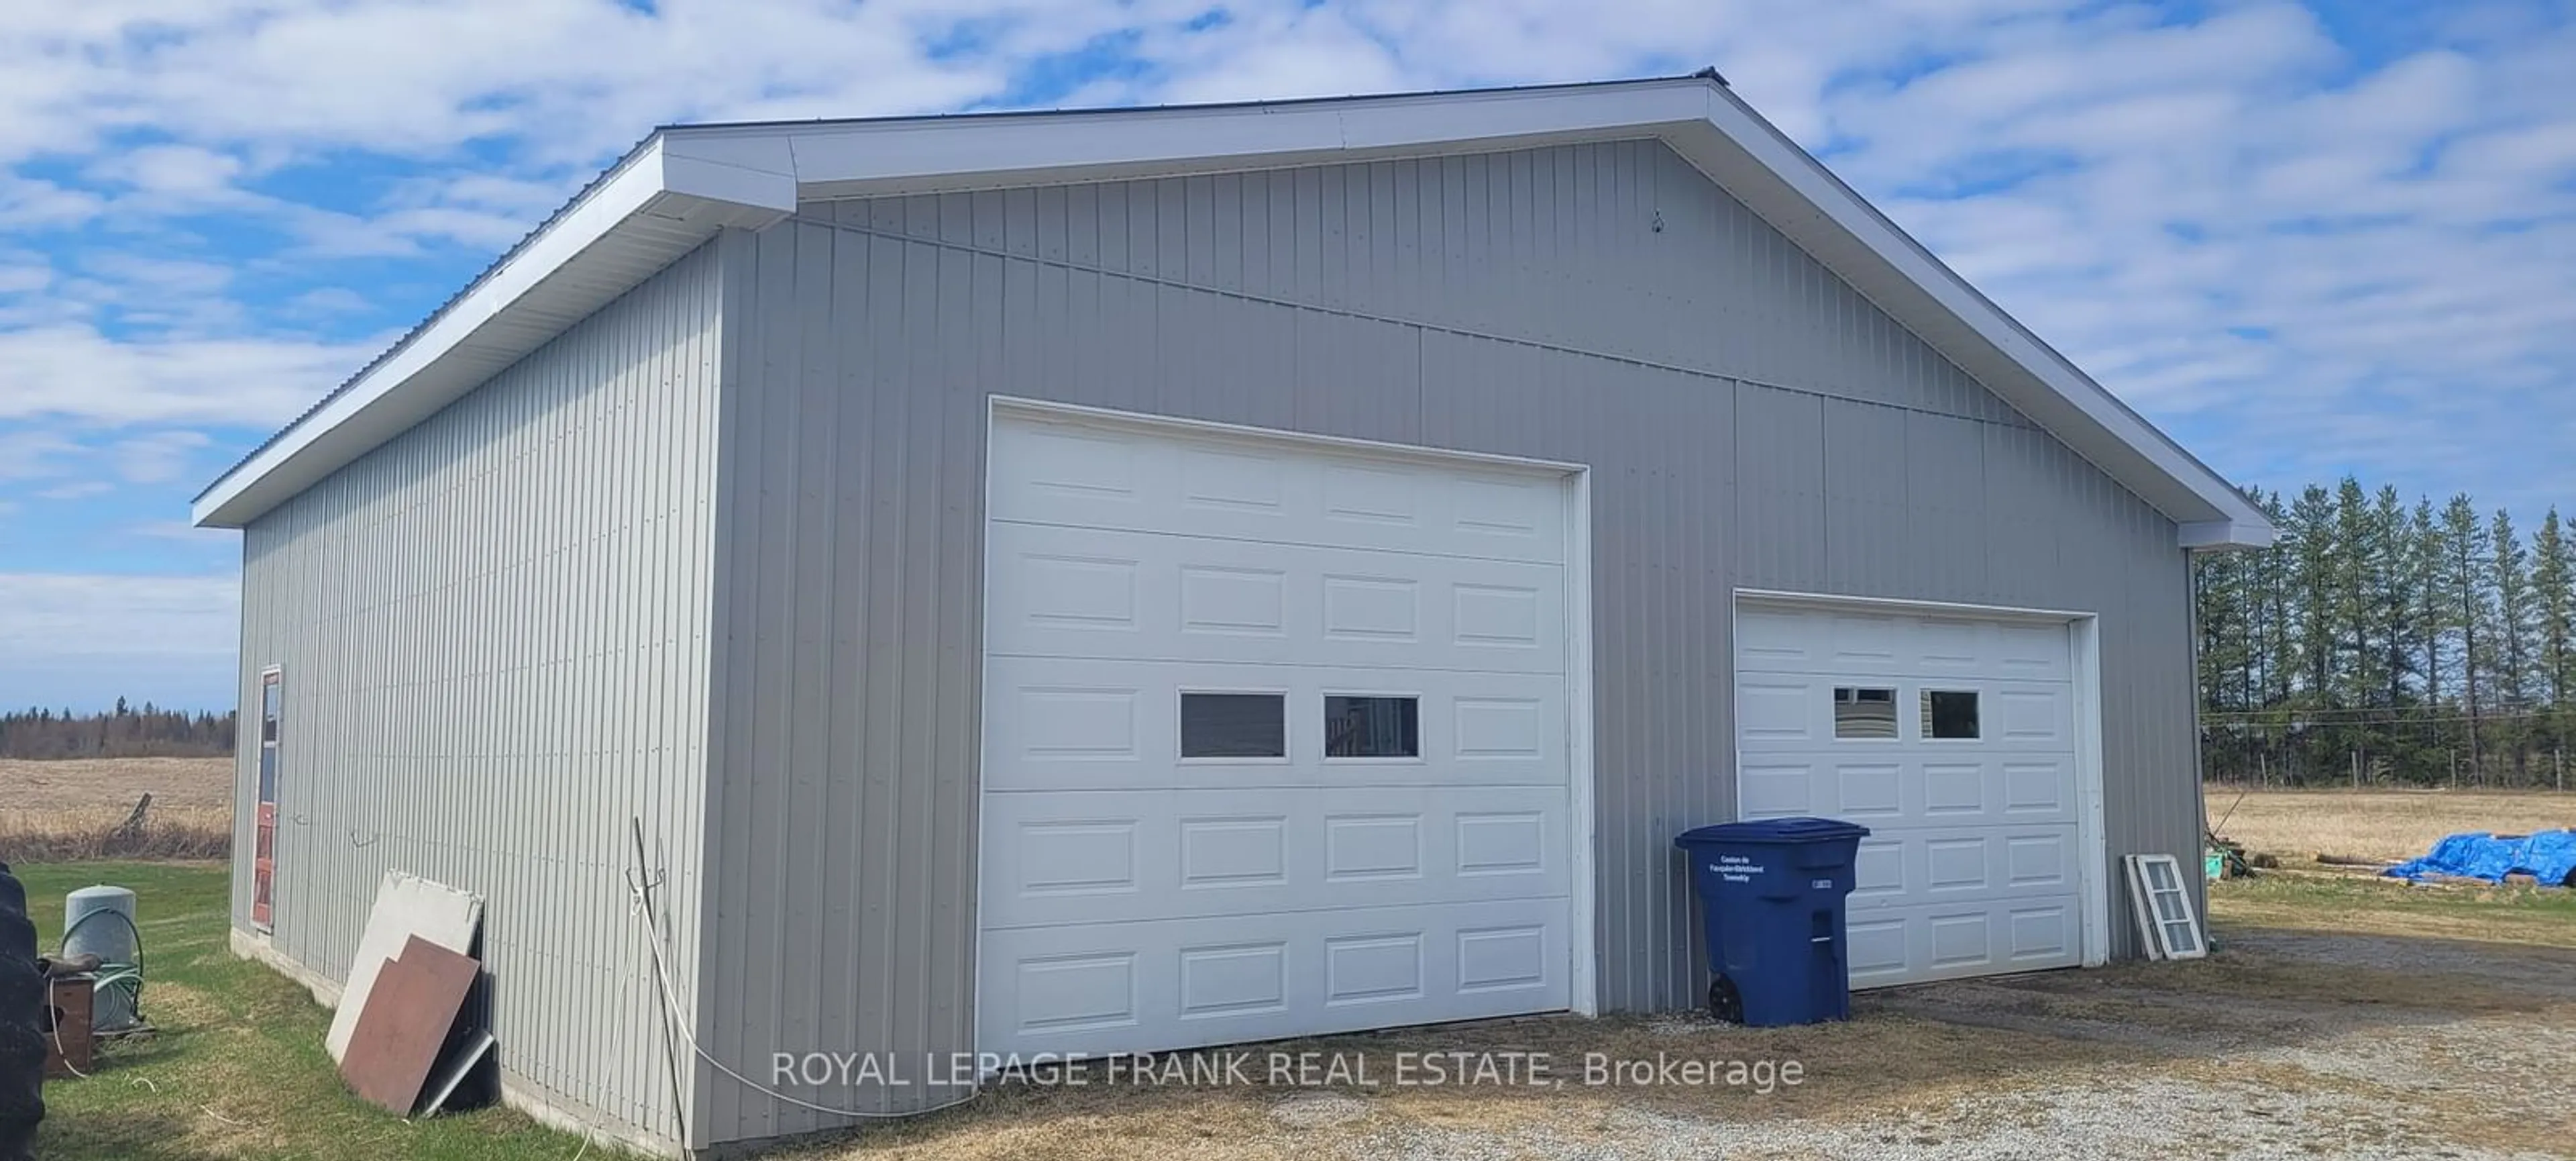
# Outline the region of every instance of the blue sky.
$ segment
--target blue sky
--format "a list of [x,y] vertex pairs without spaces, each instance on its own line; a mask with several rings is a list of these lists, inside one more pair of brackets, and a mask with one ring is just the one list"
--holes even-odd
[[418,320],[655,123],[1281,97],[1682,72],[1714,62],[1738,90],[2000,302],[2225,473],[2272,487],[2352,473],[2440,497],[2461,489],[2530,520],[2576,486],[2576,0],[2076,2],[2069,0],[1185,0],[129,0],[113,5],[33,5],[0,17],[0,705],[228,704],[238,583],[235,535],[187,528],[187,502],[201,486]]

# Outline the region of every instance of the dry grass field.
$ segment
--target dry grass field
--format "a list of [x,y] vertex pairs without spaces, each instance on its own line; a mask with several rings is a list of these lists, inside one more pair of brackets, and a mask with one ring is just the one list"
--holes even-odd
[[2291,863],[2314,862],[2320,855],[2396,861],[2422,855],[2441,837],[2463,832],[2525,833],[2536,830],[2576,827],[2576,792],[2562,794],[2551,791],[2255,790],[2212,785],[2205,792],[2209,819],[2222,836]]
[[[110,857],[207,859],[226,857],[230,849],[232,758],[195,759],[151,758],[53,761],[0,760],[0,862],[53,862]],[[142,839],[118,845],[108,840],[146,792],[154,797]]]
[[28,810],[130,806],[142,793],[154,794],[156,806],[230,808],[234,759],[226,758],[155,758],[43,761],[0,759],[0,808]]

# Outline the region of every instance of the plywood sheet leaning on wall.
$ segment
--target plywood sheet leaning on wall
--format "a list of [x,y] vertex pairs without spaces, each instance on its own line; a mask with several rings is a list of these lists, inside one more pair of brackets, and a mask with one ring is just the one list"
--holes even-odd
[[483,898],[398,871],[384,874],[325,1042],[334,1061],[342,1064],[381,967],[415,937],[461,956],[472,956],[483,907]]
[[481,968],[476,960],[413,936],[398,957],[382,965],[340,1067],[343,1077],[360,1097],[399,1116],[411,1116]]

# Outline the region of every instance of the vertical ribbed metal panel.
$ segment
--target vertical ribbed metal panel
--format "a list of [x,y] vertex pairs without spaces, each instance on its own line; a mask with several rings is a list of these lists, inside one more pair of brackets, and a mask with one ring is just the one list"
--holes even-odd
[[[439,413],[254,522],[245,532],[242,705],[256,708],[259,669],[282,664],[285,694],[274,949],[316,973],[344,979],[382,871],[401,870],[483,894],[499,1059],[513,1083],[568,1111],[642,1134],[677,1139],[656,991],[622,876],[632,863],[629,817],[641,817],[683,1001],[695,994],[704,800],[721,300],[715,251],[709,246],[677,263]],[[245,852],[256,751],[246,746],[238,780]],[[234,923],[248,928],[248,859],[236,862]]]
[[[720,840],[711,946],[740,949],[720,964],[707,1036],[724,1059],[759,1062],[771,1052],[970,1049],[984,422],[989,394],[1593,465],[1600,1000],[1612,1010],[1683,1007],[1699,994],[1687,890],[1669,835],[1732,814],[1731,591],[1756,587],[2099,611],[2102,619],[2112,851],[2192,849],[2196,839],[2183,560],[2170,523],[1995,398],[1658,143],[1638,142],[1220,176],[819,204],[731,249],[748,332],[728,439],[729,547],[719,564],[731,673],[718,681]],[[711,1140],[768,1137],[832,1123],[719,1080],[708,1093]],[[837,1095],[870,1109],[917,1108],[943,1094],[918,1088]]]

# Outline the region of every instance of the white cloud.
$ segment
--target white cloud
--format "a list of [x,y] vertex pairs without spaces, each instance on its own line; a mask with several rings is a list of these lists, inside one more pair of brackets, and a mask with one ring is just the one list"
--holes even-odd
[[65,469],[64,459],[82,451],[78,445],[54,432],[34,430],[0,431],[0,482],[38,479],[58,474]]
[[199,527],[184,521],[155,521],[136,525],[126,530],[132,535],[157,540],[207,546],[218,545],[235,539],[239,533],[229,529]]
[[[137,0],[50,22],[45,38],[0,43],[21,80],[0,86],[0,157],[90,149],[125,126],[146,126],[189,142],[318,148],[349,144],[397,154],[432,155],[475,140],[530,134],[582,158],[633,139],[642,125],[671,114],[740,114],[809,100],[849,107],[943,109],[995,89],[1003,74],[990,61],[944,63],[923,53],[922,35],[971,19],[1012,16],[1070,37],[1057,50],[1129,18],[1132,10],[1108,0],[1053,5],[1024,0],[955,5],[919,0],[850,4],[829,0],[780,0],[758,5],[705,0],[663,0],[652,15],[608,0],[310,0],[251,3]],[[1051,46],[1025,36],[1008,47],[1022,54]]]
[[45,289],[53,282],[53,273],[49,265],[39,262],[14,262],[0,265],[0,295],[31,294]]
[[116,491],[110,476],[130,484],[159,485],[192,480],[197,474],[196,454],[213,442],[205,433],[189,430],[162,430],[100,442],[97,431],[52,424],[0,431],[0,483],[23,482],[37,486],[25,494],[32,498],[56,502],[85,499]]
[[[2231,0],[2185,20],[2143,5],[2063,0],[1610,0],[1587,6],[1548,0],[1239,0],[1204,32],[1183,27],[1218,6],[1203,0],[661,0],[647,11],[608,0],[130,0],[50,12],[43,35],[0,30],[0,236],[90,223],[144,233],[182,218],[254,221],[296,241],[251,271],[198,268],[159,251],[0,265],[0,420],[40,415],[102,426],[282,422],[375,353],[376,346],[265,332],[287,317],[326,321],[378,292],[338,262],[498,251],[543,217],[600,164],[662,121],[942,111],[1001,99],[1030,63],[1122,35],[1144,66],[1077,83],[1071,103],[1231,99],[1603,77],[1717,65],[1744,94],[2034,328],[2229,471],[2278,477],[2356,469],[2430,487],[2538,494],[2576,416],[2576,150],[2576,31],[2533,6],[2474,2],[2386,14],[2414,47],[2364,68],[2308,10],[2284,0]],[[281,193],[276,174],[366,158],[372,194]],[[279,308],[244,310],[241,282],[300,267],[318,284],[278,291]]]
[[543,215],[532,217],[449,206],[407,208],[380,215],[367,223],[369,229],[408,239],[453,241],[480,250],[499,253],[527,234],[535,221],[542,220]]
[[188,475],[194,453],[211,442],[204,433],[193,431],[163,431],[121,441],[109,450],[118,472],[127,481],[140,484],[165,483]]
[[231,283],[235,272],[230,266],[217,263],[109,251],[88,253],[79,260],[82,270],[112,281],[111,297],[127,301],[151,301],[222,294]]
[[91,320],[116,327],[129,337],[209,336],[238,332],[246,327],[252,310],[231,294],[238,270],[230,264],[92,247],[74,257],[74,266],[38,295],[24,326]]
[[531,219],[542,216],[566,201],[587,178],[587,174],[558,181],[529,180],[485,173],[461,172],[412,184],[421,203],[440,203],[498,211]]
[[385,346],[385,340],[338,344],[304,340],[247,338],[118,342],[85,325],[67,325],[0,333],[0,420],[46,416],[68,417],[108,424],[195,423],[274,427],[300,413]]
[[148,193],[186,195],[217,195],[229,190],[246,168],[242,157],[194,145],[155,145],[110,153],[102,157],[87,170],[92,178],[131,186]]
[[75,225],[95,217],[104,207],[103,199],[84,191],[67,188],[54,182],[0,173],[0,229],[29,229]]
[[16,572],[0,574],[0,665],[0,705],[100,704],[120,695],[163,704],[218,707],[231,704],[232,669],[238,641],[238,580],[232,576],[139,576]]
[[315,317],[354,314],[370,309],[372,305],[366,296],[356,290],[343,286],[324,286],[297,293],[284,304],[283,313],[306,317]]

